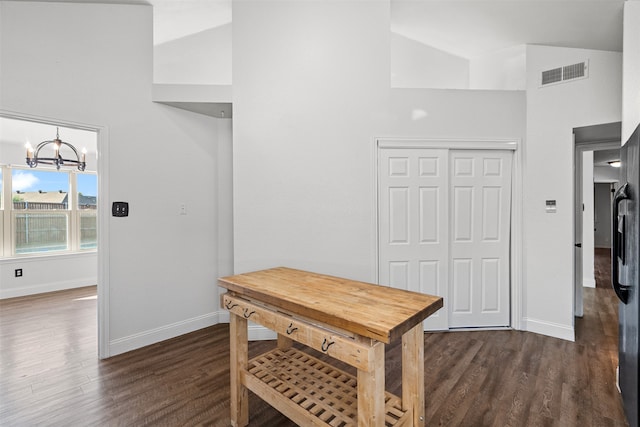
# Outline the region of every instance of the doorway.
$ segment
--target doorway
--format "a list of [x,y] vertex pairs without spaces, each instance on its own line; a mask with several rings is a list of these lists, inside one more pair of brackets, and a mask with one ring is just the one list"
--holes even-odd
[[424,324],[426,330],[443,330],[455,328],[498,328],[511,326],[511,244],[513,145],[483,147],[482,143],[464,145],[451,141],[426,141],[378,141],[377,199],[378,229],[378,276],[379,284],[442,296],[446,306],[430,317]]
[[613,162],[618,160],[621,141],[621,122],[603,124],[574,128],[575,151],[574,156],[574,195],[574,231],[575,237],[574,260],[574,316],[580,317],[584,316],[583,288],[596,286],[595,265],[595,248],[600,246],[605,249],[611,235],[610,208],[610,190],[615,187],[618,180],[618,171]]
[[[87,286],[97,285],[98,303],[98,356],[105,357],[107,334],[107,292],[101,271],[106,271],[104,263],[106,227],[99,196],[106,193],[106,180],[97,173],[102,174],[106,160],[98,155],[98,147],[105,148],[106,132],[104,128],[4,111],[0,111],[0,129],[2,143],[0,150],[2,169],[3,207],[0,228],[2,239],[0,266],[12,280],[3,281],[0,291],[2,299]],[[68,162],[59,168],[44,163],[30,168],[25,159],[35,154],[36,146],[42,141],[50,141],[56,138],[73,145],[78,152],[78,160],[85,157],[86,167],[83,171]],[[66,159],[76,159],[71,147],[63,145],[59,153]],[[55,157],[52,144],[46,144],[39,157]],[[24,149],[26,142],[33,150]]]

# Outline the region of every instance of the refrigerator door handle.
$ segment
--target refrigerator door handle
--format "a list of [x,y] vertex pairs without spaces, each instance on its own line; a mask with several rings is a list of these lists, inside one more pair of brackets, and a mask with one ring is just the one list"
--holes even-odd
[[626,304],[628,300],[628,287],[619,283],[619,264],[618,259],[619,251],[618,222],[619,204],[621,201],[629,199],[628,187],[628,183],[624,183],[615,193],[612,205],[612,226],[613,230],[612,237],[612,243],[611,272],[612,276],[611,279],[614,290],[619,299]]

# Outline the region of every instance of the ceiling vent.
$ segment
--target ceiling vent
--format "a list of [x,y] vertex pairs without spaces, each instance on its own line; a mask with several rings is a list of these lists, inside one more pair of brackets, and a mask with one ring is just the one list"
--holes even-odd
[[579,63],[564,66],[544,71],[541,74],[541,87],[565,82],[578,79],[583,79],[588,77],[588,61],[584,61]]

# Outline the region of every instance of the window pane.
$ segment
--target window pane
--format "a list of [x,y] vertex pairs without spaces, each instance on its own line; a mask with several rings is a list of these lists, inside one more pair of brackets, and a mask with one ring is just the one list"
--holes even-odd
[[93,249],[97,248],[97,219],[96,210],[84,210],[79,213],[80,219],[80,249]]
[[15,215],[16,245],[16,254],[63,250],[67,250],[68,234],[68,214],[64,212],[39,212],[35,213],[18,213]]
[[28,209],[35,210],[68,209],[69,176],[68,172],[63,172],[32,170],[18,170],[12,171],[12,189],[13,209],[18,210]]
[[77,174],[78,204],[80,223],[80,249],[93,249],[97,248],[97,176],[94,174]]
[[78,208],[82,210],[90,209],[95,211],[97,208],[97,176],[93,174],[78,174],[77,177],[78,199]]

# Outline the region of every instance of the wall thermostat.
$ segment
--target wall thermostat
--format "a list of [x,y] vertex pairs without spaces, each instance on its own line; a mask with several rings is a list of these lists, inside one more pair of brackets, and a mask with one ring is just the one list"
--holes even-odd
[[556,200],[546,200],[546,212],[549,213],[555,213],[556,211]]

